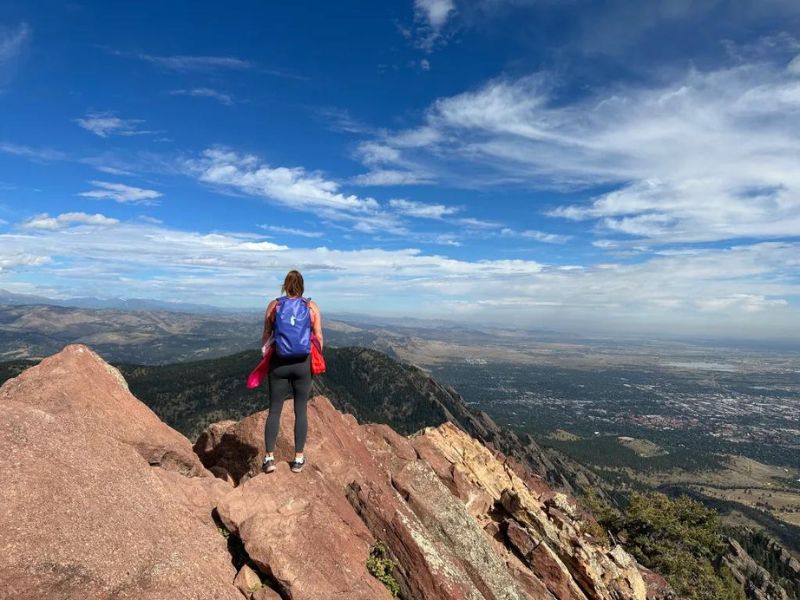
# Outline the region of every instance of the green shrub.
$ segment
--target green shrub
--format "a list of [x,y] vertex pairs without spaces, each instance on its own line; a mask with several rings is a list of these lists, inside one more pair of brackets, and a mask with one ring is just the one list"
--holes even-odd
[[640,563],[664,576],[679,596],[695,600],[745,600],[744,591],[720,563],[726,549],[717,512],[686,496],[672,499],[661,493],[633,493],[626,511],[620,512],[605,506],[598,506],[600,500],[595,497],[588,499],[594,513],[601,525],[608,529]]
[[395,598],[400,591],[399,584],[392,574],[396,566],[393,560],[389,556],[387,548],[379,541],[372,548],[366,564],[368,571],[377,579],[382,582]]

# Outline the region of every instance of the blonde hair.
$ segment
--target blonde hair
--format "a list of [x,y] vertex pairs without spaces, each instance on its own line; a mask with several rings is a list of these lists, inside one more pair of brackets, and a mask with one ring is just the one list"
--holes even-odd
[[304,292],[304,282],[303,277],[299,271],[296,270],[292,270],[287,273],[281,289],[282,294],[293,297],[302,297]]

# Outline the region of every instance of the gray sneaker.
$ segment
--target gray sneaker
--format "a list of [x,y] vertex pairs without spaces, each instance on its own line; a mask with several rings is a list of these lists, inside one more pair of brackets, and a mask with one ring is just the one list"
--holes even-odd
[[295,473],[297,473],[301,472],[305,464],[305,458],[299,460],[298,459],[294,459],[291,464],[291,471]]
[[262,464],[262,471],[265,473],[271,473],[276,469],[275,460],[273,457],[265,457]]

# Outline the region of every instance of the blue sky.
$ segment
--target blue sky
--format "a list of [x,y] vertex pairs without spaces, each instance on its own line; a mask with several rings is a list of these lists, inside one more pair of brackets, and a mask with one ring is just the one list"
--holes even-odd
[[51,296],[143,297],[233,307],[256,307],[275,294],[287,269],[300,268],[307,278],[307,291],[327,310],[503,323],[579,330],[686,333],[767,338],[800,334],[800,3],[793,0],[569,1],[539,0],[409,0],[401,2],[164,2],[0,2],[0,289]]

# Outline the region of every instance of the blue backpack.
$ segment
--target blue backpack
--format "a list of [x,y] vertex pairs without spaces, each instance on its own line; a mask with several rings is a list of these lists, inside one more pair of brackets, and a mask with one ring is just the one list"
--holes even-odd
[[283,296],[276,299],[278,303],[274,312],[273,332],[276,351],[279,356],[289,358],[303,358],[311,353],[311,314],[309,306],[309,299],[303,298],[291,298]]

